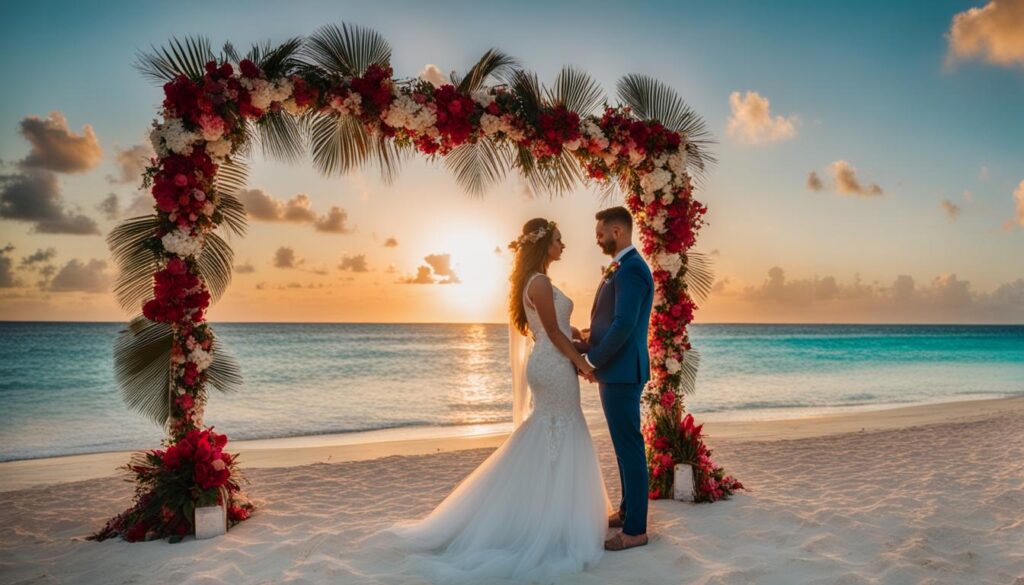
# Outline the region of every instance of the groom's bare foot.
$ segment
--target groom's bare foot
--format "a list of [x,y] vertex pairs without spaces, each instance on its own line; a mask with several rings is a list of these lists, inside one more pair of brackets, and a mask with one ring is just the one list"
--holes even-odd
[[611,514],[608,518],[608,528],[621,528],[623,525],[623,520],[619,513],[618,512]]
[[645,545],[649,542],[646,533],[638,535],[629,535],[622,532],[618,532],[613,536],[605,541],[604,548],[610,551],[618,551]]

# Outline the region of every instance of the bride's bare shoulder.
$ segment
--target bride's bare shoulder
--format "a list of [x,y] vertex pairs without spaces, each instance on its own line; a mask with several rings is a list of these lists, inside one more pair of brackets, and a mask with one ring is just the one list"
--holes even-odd
[[531,299],[537,299],[545,295],[553,295],[552,283],[547,275],[539,272],[531,276],[526,286],[527,294]]

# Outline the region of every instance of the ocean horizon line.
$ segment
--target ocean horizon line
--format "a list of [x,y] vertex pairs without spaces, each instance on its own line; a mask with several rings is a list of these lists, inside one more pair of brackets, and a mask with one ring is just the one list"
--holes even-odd
[[[763,326],[769,325],[792,326],[810,325],[823,326],[936,326],[953,327],[957,326],[972,327],[1023,327],[1024,322],[891,322],[886,321],[870,322],[861,321],[853,322],[818,322],[814,321],[800,322],[767,321],[763,322],[739,321],[726,321],[702,322],[694,321],[689,325],[740,325]],[[212,325],[222,324],[287,325],[421,325],[507,325],[507,322],[467,321],[463,322],[429,321],[208,321]],[[37,323],[86,324],[115,324],[126,323],[131,320],[107,320],[103,321],[87,320],[32,320],[0,319],[0,323],[9,323],[26,324]]]

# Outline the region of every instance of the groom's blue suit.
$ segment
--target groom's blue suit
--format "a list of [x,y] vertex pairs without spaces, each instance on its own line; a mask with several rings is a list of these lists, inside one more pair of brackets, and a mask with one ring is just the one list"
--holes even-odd
[[594,366],[602,403],[618,463],[622,493],[619,511],[624,520],[623,532],[630,535],[646,533],[648,494],[648,478],[644,442],[640,427],[640,400],[643,388],[649,378],[649,360],[647,335],[654,294],[654,284],[650,269],[636,249],[630,249],[619,259],[619,266],[608,279],[603,280],[595,298],[591,316],[589,347],[585,357]]

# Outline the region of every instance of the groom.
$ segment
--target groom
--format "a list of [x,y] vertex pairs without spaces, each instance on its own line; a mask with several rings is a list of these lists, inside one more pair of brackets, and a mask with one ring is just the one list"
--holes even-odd
[[640,401],[643,388],[649,377],[649,360],[647,335],[654,294],[654,284],[650,269],[632,243],[632,216],[625,207],[614,207],[596,213],[596,242],[613,260],[606,270],[593,304],[589,337],[576,346],[593,369],[580,373],[598,381],[601,400],[617,459],[621,485],[622,497],[618,512],[609,519],[609,527],[623,527],[621,531],[605,542],[606,550],[621,550],[647,544],[646,528],[648,497],[648,475],[644,443],[640,426]]

